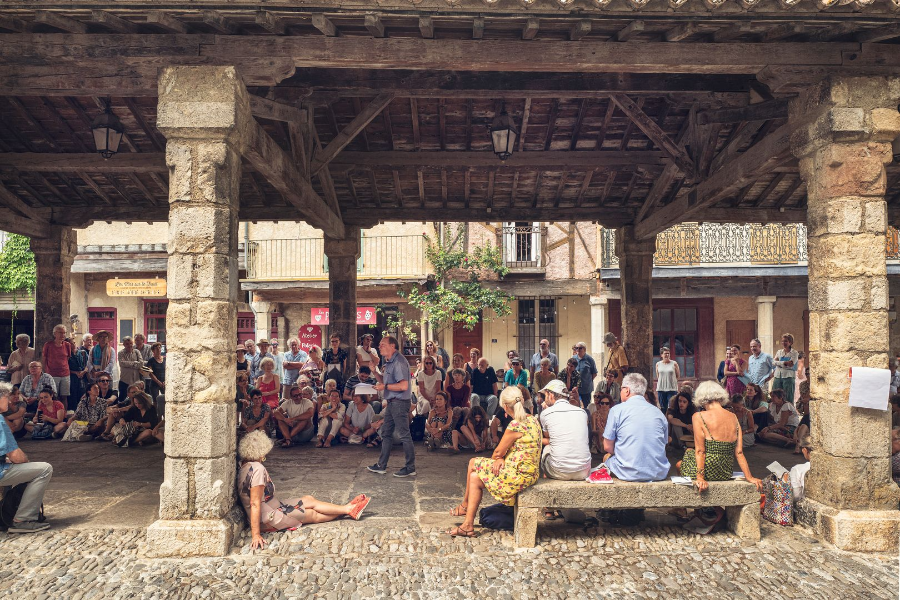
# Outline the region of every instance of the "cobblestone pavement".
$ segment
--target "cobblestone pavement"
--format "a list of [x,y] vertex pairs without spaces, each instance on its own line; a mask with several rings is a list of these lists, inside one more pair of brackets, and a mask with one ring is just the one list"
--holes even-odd
[[[192,598],[438,598],[774,598],[898,598],[898,557],[841,552],[816,541],[807,530],[763,524],[763,540],[757,544],[742,542],[726,532],[703,536],[687,533],[663,512],[647,511],[647,520],[636,528],[584,527],[557,522],[541,523],[536,549],[515,551],[510,533],[485,531],[478,539],[451,539],[440,531],[460,521],[446,514],[461,487],[467,456],[418,453],[419,477],[403,480],[364,472],[374,455],[359,448],[275,450],[267,464],[280,494],[311,493],[326,500],[343,501],[362,490],[375,497],[362,522],[344,521],[305,527],[293,532],[265,535],[270,542],[265,550],[251,552],[246,531],[226,558],[180,560],[144,558],[144,526],[155,517],[147,513],[161,455],[159,448],[110,451],[106,445],[71,445],[63,455],[58,444],[25,445],[33,459],[48,458],[57,465],[46,508],[55,528],[46,533],[16,536],[0,533],[0,597],[21,599]],[[107,476],[83,467],[117,465]],[[99,503],[104,482],[113,486],[114,495]],[[761,451],[756,461],[771,462],[772,458]],[[391,466],[403,456],[397,449]],[[778,457],[786,466],[791,457]],[[72,491],[81,483],[81,495]]]

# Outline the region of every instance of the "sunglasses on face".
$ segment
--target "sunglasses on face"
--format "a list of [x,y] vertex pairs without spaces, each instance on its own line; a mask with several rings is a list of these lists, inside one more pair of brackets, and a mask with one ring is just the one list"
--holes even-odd
[[111,380],[106,379],[103,379],[99,380],[99,383],[107,383],[107,384],[111,382]]
[[600,402],[600,405],[603,406],[608,406],[612,404],[609,402]]
[[432,362],[425,362],[424,364],[427,366],[432,366],[435,364]]

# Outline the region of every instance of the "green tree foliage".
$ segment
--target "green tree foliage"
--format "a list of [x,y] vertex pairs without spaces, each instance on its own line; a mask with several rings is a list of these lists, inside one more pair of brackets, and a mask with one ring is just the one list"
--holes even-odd
[[483,285],[485,277],[504,277],[509,271],[502,258],[502,251],[490,244],[475,247],[469,252],[427,237],[426,248],[426,257],[435,270],[424,285],[415,285],[409,290],[400,290],[397,294],[407,299],[409,306],[422,310],[422,319],[412,319],[401,313],[388,321],[388,328],[400,331],[406,339],[415,342],[423,320],[427,319],[435,330],[460,325],[471,331],[480,320],[490,319],[486,316],[503,317],[510,314],[512,296],[504,291]]
[[15,234],[9,234],[0,252],[0,293],[12,294],[14,306],[12,313],[13,325],[10,329],[11,333],[10,347],[13,347],[14,323],[17,313],[18,302],[20,298],[27,298],[34,294],[36,283],[36,266],[34,256],[30,249],[29,238]]

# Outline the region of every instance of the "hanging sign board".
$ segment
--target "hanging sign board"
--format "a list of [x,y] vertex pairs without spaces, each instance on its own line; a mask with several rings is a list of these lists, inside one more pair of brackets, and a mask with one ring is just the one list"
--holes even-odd
[[[375,307],[357,307],[357,316],[356,320],[358,325],[376,325],[376,312]],[[311,308],[311,323],[318,325],[326,325],[330,324],[329,317],[329,307]]]
[[153,279],[113,279],[107,280],[107,295],[113,297],[123,297],[127,296],[136,297],[165,297],[167,292],[167,283],[165,279],[151,278]]
[[301,327],[298,331],[298,338],[300,342],[300,347],[303,351],[308,353],[313,346],[317,346],[321,348],[322,344],[322,328],[316,325],[307,324]]

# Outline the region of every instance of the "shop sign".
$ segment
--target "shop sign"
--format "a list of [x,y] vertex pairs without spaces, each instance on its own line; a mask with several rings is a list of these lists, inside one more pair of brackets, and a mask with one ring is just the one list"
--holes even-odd
[[108,296],[115,297],[166,297],[167,289],[167,283],[165,279],[154,278],[150,279],[113,279],[107,280],[106,290]]
[[[375,307],[357,307],[357,325],[376,325],[376,312]],[[317,325],[326,325],[330,324],[329,317],[329,307],[311,308],[311,322]]]
[[300,343],[300,347],[303,351],[308,353],[313,346],[317,346],[321,348],[322,344],[322,331],[320,326],[308,324],[301,327],[298,331],[298,336]]

